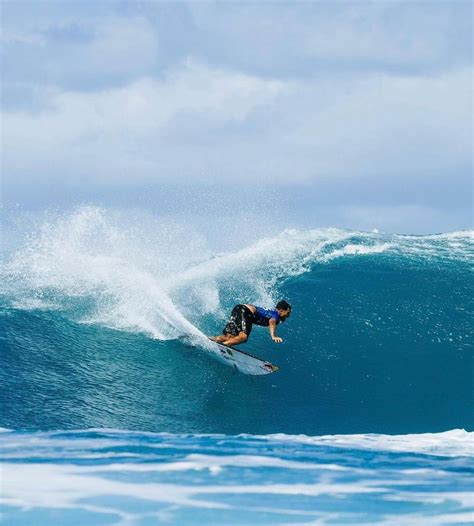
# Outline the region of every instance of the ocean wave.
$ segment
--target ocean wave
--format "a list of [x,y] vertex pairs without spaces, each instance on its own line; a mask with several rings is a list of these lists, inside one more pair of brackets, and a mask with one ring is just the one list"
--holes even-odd
[[438,456],[457,457],[461,456],[472,457],[474,453],[474,433],[461,429],[457,429],[439,433],[430,433],[399,435],[367,434],[347,435],[330,435],[313,437],[302,435],[295,436],[280,434],[274,434],[267,437],[285,441],[306,443],[316,445],[328,445],[336,447],[370,450],[419,453]]
[[[438,456],[418,448],[428,437],[421,435],[387,437],[367,435],[329,437],[271,436],[182,435],[91,429],[78,431],[58,431],[49,433],[13,432],[0,435],[0,445],[4,458],[2,469],[4,480],[1,498],[4,509],[4,524],[13,524],[15,520],[45,522],[53,513],[56,521],[79,520],[94,524],[108,517],[114,524],[156,522],[184,525],[203,524],[369,524],[463,524],[471,514],[472,498],[472,456]],[[472,441],[472,433],[454,430],[430,436],[437,446],[449,450],[453,438]],[[392,439],[403,445],[403,449],[393,448]]]
[[[384,433],[420,432],[452,428],[472,429],[472,293],[469,255],[471,240],[465,233],[411,238],[335,229],[288,230],[233,252],[215,254],[194,233],[168,221],[160,232],[160,221],[126,223],[107,210],[89,207],[46,223],[3,265],[0,314],[5,324],[0,380],[7,400],[0,423],[6,427],[30,426],[36,429],[104,425],[158,430],[202,432],[298,433],[315,434],[368,431]],[[279,372],[257,380],[224,368],[199,349],[211,345],[206,336],[220,333],[233,304],[249,302],[271,307],[278,298],[287,298],[294,307],[290,320],[277,328],[284,343],[275,346],[266,330],[256,326],[244,350],[280,366]],[[41,413],[35,407],[36,398],[52,405],[52,409]],[[185,347],[180,336],[190,334],[196,347]]]
[[472,257],[472,232],[461,232],[431,236],[402,236],[328,228],[304,231],[286,230],[270,238],[265,238],[243,249],[223,254],[212,254],[204,239],[184,226],[162,219],[147,220],[137,224],[124,219],[120,214],[89,206],[40,224],[35,233],[28,236],[23,247],[12,254],[2,269],[2,296],[15,307],[25,309],[59,308],[83,323],[97,323],[111,328],[144,333],[161,340],[176,338],[184,333],[192,334],[204,341],[203,334],[196,328],[196,311],[201,317],[209,314],[222,318],[231,301],[239,300],[270,306],[277,300],[283,283],[309,272],[319,265],[328,265],[343,258],[357,258],[392,257],[453,259],[463,261]]
[[[474,458],[474,432],[461,429],[456,429],[435,433],[419,433],[392,435],[371,433],[359,434],[310,435],[277,433],[262,435],[245,434],[229,435],[214,433],[180,434],[163,432],[132,431],[123,429],[103,428],[93,428],[36,432],[0,428],[0,432],[5,433],[2,439],[2,449],[5,459],[38,456],[49,450],[50,458],[62,458],[64,451],[60,448],[71,449],[80,459],[80,452],[85,451],[88,459],[93,450],[99,450],[111,459],[116,453],[109,455],[106,450],[133,443],[141,443],[148,448],[166,448],[168,443],[188,443],[191,448],[199,445],[202,440],[215,444],[230,444],[234,441],[247,447],[250,443],[263,450],[276,444],[282,447],[322,446],[331,448],[383,452],[402,452],[441,457],[465,457]],[[235,464],[237,457],[221,455],[217,457],[210,457],[210,465],[254,465],[255,459],[241,455],[237,460],[240,464]],[[203,455],[190,454],[187,458],[196,462],[193,466],[202,466]],[[340,469],[333,466],[328,469]],[[127,458],[131,452],[126,452]]]

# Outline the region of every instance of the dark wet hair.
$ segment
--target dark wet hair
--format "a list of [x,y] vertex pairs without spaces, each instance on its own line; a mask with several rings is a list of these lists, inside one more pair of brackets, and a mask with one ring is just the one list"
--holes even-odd
[[283,300],[281,300],[276,304],[276,308],[279,309],[286,310],[290,310],[290,312],[292,308],[291,306],[287,301]]

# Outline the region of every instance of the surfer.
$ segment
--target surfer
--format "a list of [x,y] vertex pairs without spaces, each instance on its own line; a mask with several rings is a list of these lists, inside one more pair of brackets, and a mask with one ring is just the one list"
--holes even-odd
[[268,326],[271,338],[276,343],[282,343],[282,338],[276,335],[276,327],[279,323],[283,322],[290,316],[292,308],[290,304],[284,300],[280,300],[276,305],[275,309],[265,309],[261,307],[250,304],[238,304],[233,309],[229,320],[223,330],[223,334],[209,338],[213,341],[229,346],[238,345],[247,341],[252,329],[253,324],[263,326]]

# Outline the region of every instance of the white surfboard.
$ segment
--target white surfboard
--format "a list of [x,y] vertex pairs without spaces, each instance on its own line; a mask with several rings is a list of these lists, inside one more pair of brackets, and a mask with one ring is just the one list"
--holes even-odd
[[223,364],[233,367],[244,374],[253,375],[263,375],[272,373],[278,371],[279,367],[269,362],[235,348],[230,347],[219,343],[214,342],[217,348],[216,356]]
[[[278,371],[279,367],[269,362],[235,348],[218,343],[209,340],[205,348],[209,353],[219,361],[224,364],[235,369],[244,374],[251,375],[266,375]],[[192,342],[188,335],[178,338],[193,347],[201,347],[201,345]]]

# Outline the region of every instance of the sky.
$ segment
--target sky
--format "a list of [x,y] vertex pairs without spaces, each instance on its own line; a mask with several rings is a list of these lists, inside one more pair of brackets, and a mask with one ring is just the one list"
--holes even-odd
[[274,215],[275,225],[299,228],[338,227],[392,232],[433,233],[471,228],[473,135],[472,90],[472,3],[468,1],[369,1],[257,2],[41,1],[1,0],[2,205],[5,211],[74,207],[83,203],[117,207],[147,208],[159,214],[183,210],[206,221],[221,214],[247,214],[255,224]]

